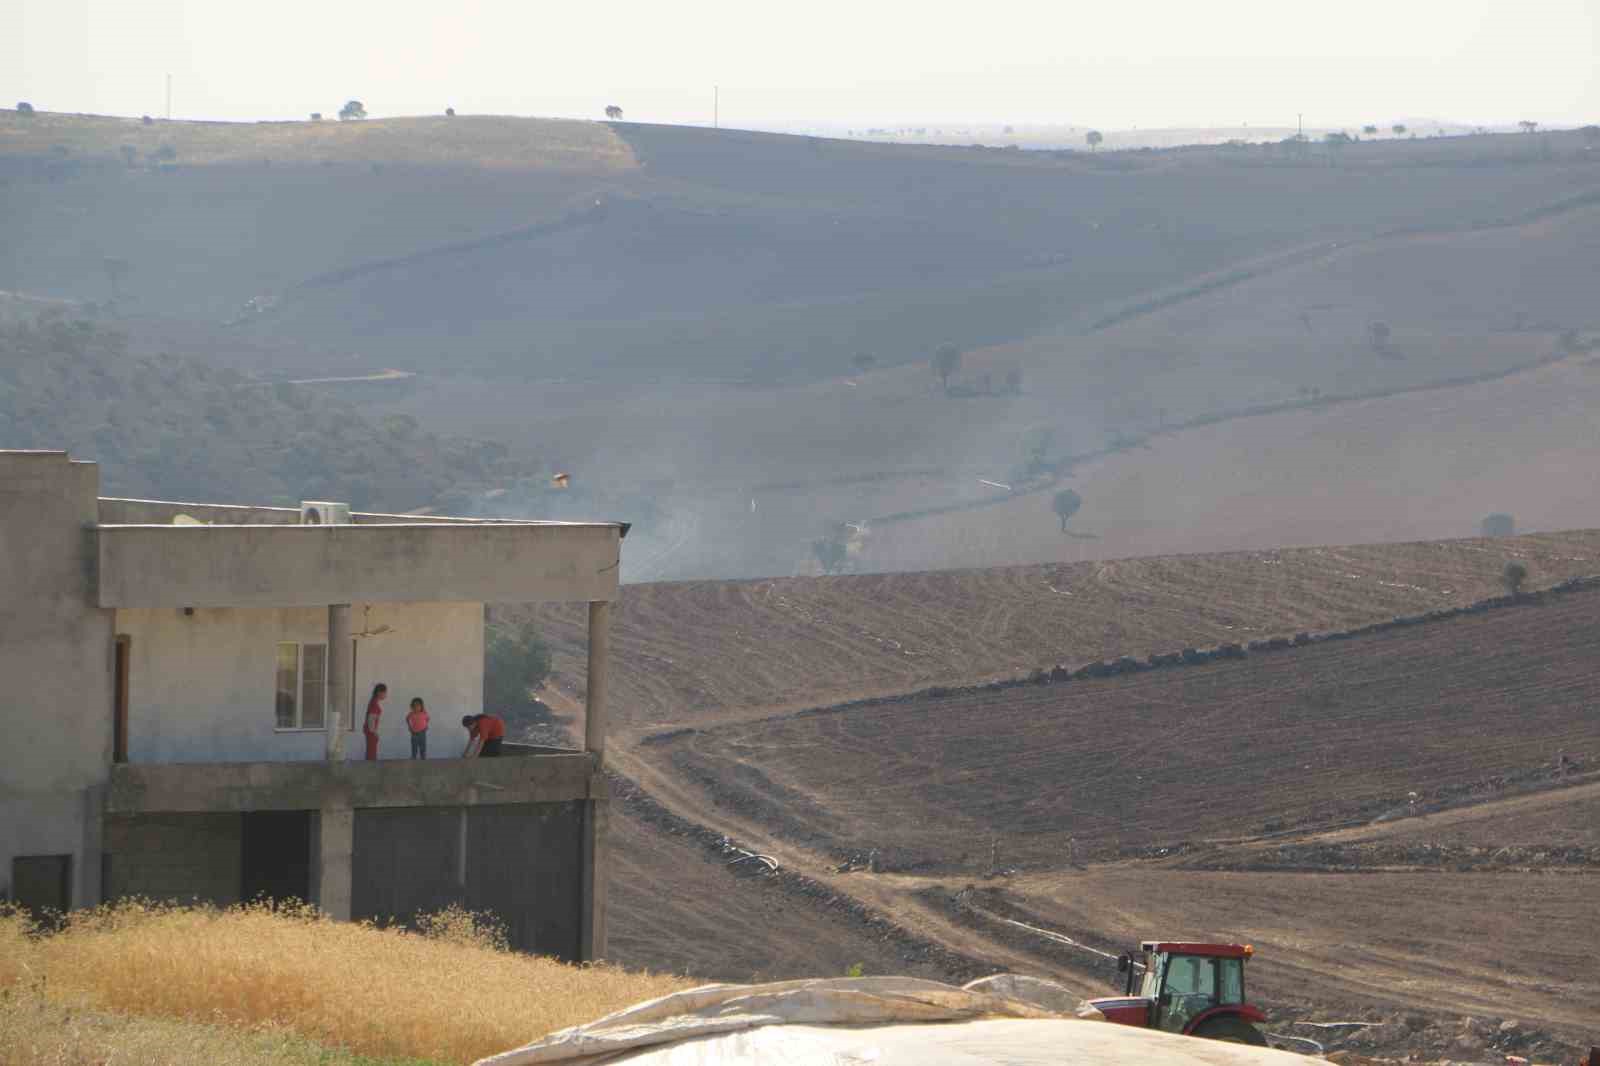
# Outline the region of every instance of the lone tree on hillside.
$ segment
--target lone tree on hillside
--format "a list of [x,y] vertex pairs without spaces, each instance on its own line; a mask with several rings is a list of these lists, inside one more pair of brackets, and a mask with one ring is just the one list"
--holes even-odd
[[948,396],[949,390],[949,378],[959,370],[962,362],[962,353],[954,344],[948,342],[939,346],[934,355],[932,362],[933,372],[940,378],[943,389]]
[[1405,134],[1407,131],[1407,127],[1403,124],[1397,123],[1391,126],[1391,132],[1397,136]]
[[623,109],[616,105],[608,105],[605,109],[605,114],[608,119],[613,120],[621,120],[624,114]]
[[1531,120],[1520,120],[1517,125],[1526,133],[1533,133],[1538,127],[1539,123]]
[[824,574],[832,574],[842,569],[848,558],[849,529],[842,523],[831,523],[825,536],[813,541],[812,550]]
[[341,109],[338,116],[342,120],[359,120],[367,117],[367,111],[362,101],[351,99]]
[[1506,564],[1502,573],[1502,581],[1510,595],[1515,596],[1519,595],[1528,576],[1528,569],[1524,563],[1514,560]]
[[1066,534],[1068,521],[1081,507],[1082,499],[1074,490],[1066,489],[1056,493],[1052,502],[1052,509],[1059,519],[1061,532]]
[[21,115],[32,116],[35,112],[35,108],[29,101],[20,101],[16,107],[16,111]]
[[131,270],[131,265],[127,259],[119,257],[104,257],[103,266],[106,275],[111,285],[114,296],[120,296],[120,286]]
[[1097,130],[1089,130],[1085,137],[1086,142],[1090,147],[1092,151],[1097,149],[1099,145],[1103,142],[1103,134]]
[[1506,513],[1494,513],[1485,517],[1480,524],[1480,531],[1482,536],[1487,538],[1496,537],[1507,537],[1515,535],[1515,525],[1513,516]]
[[535,699],[534,693],[548,675],[551,665],[550,651],[531,626],[524,623],[498,622],[486,627],[483,685],[483,708],[501,714],[530,709]]
[[455,117],[456,113],[454,107],[447,107],[445,110],[445,117]]
[[1368,124],[1363,127],[1363,134],[1376,136],[1379,132],[1379,127],[1374,124]]

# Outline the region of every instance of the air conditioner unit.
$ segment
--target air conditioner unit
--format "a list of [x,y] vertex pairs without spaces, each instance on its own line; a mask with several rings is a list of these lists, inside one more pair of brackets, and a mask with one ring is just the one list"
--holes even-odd
[[348,503],[324,501],[303,501],[301,505],[301,525],[351,525],[351,511]]

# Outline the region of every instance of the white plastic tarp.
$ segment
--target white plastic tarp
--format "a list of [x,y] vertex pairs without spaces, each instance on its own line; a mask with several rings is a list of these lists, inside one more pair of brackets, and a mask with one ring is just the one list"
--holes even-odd
[[883,1066],[961,1066],[981,1062],[1002,1062],[1025,1066],[1093,1066],[1161,1063],[1176,1066],[1291,1066],[1305,1059],[1286,1053],[1148,1031],[1068,1016],[1060,1008],[1069,992],[1049,982],[1018,979],[963,988],[905,977],[806,980],[753,985],[713,985],[668,995],[481,1061],[477,1066],[593,1066],[621,1061],[633,1066],[729,1066],[761,1062],[797,1066],[839,1066],[854,1062]]

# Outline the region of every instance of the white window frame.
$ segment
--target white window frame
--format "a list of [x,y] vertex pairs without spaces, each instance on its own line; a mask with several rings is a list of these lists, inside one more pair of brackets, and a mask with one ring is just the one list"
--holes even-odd
[[[326,642],[281,640],[274,645],[273,689],[274,695],[274,733],[315,733],[326,732],[328,728],[328,717],[331,703],[328,691],[328,646]],[[305,673],[306,657],[305,650],[309,647],[319,647],[323,649],[323,724],[318,726],[303,726],[304,714]],[[284,726],[278,724],[276,701],[278,689],[277,684],[278,653],[287,646],[294,646],[296,655],[295,700],[296,725]]]

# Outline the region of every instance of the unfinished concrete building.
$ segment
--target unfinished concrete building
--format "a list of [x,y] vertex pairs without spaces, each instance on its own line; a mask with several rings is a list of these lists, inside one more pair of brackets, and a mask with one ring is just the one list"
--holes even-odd
[[[497,914],[519,948],[575,961],[604,956],[606,791],[603,775],[609,603],[616,597],[624,523],[486,521],[351,513],[339,504],[262,508],[100,498],[98,467],[57,452],[0,451],[0,675],[6,743],[0,755],[0,894],[40,912],[81,907],[128,895],[229,904],[263,897],[308,899],[336,918],[404,921],[452,903]],[[507,758],[461,760],[461,716],[482,709],[485,603],[583,601],[589,605],[589,667],[583,751],[507,744]],[[378,760],[368,763],[346,740],[375,682],[391,689]],[[412,762],[403,716],[410,697],[423,696],[433,715],[431,759]]]

